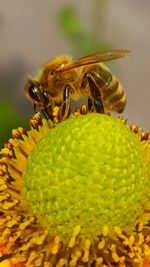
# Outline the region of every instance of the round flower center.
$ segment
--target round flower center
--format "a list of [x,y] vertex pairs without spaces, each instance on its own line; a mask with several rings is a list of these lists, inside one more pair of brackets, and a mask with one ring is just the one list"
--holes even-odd
[[92,234],[97,235],[104,225],[113,226],[126,227],[130,222],[130,227],[141,214],[143,207],[147,200],[150,184],[150,168],[144,144],[140,141],[139,137],[132,133],[128,127],[116,119],[106,115],[96,114],[88,114],[76,117],[72,117],[67,120],[57,124],[55,128],[49,130],[48,134],[44,136],[29,156],[24,174],[24,192],[26,197],[29,201],[31,208],[35,214],[42,217],[46,226],[54,228],[61,235],[71,232],[73,228],[80,224],[81,232],[87,235]]

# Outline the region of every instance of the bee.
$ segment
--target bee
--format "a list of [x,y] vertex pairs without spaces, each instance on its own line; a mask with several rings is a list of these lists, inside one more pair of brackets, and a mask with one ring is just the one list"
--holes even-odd
[[103,62],[117,59],[125,57],[129,52],[128,50],[118,49],[104,52],[100,52],[83,57],[73,62],[71,57],[67,55],[57,57],[53,60],[46,63],[40,68],[36,77],[29,77],[25,87],[25,95],[34,105],[35,111],[39,109],[47,119],[52,118],[53,110],[56,105],[61,108],[61,118],[66,118],[71,111],[70,99],[77,100],[82,96],[87,96],[88,110],[91,111],[95,111],[98,113],[108,113],[112,111],[119,113],[123,112],[126,104],[126,97],[122,86],[109,69]]
[[7,259],[11,258],[13,255],[14,254],[10,253],[8,254],[3,254],[0,258],[0,262],[2,262]]

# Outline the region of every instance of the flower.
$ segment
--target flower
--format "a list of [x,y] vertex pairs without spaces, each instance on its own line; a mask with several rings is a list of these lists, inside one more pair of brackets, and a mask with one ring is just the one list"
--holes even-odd
[[150,154],[149,133],[142,132],[140,128],[134,125],[128,126],[123,119],[115,119],[107,115],[89,113],[83,108],[72,116],[64,121],[58,123],[57,114],[53,122],[42,119],[40,115],[36,113],[31,122],[31,130],[27,131],[21,128],[13,130],[12,137],[1,151],[0,170],[0,252],[2,264],[7,264],[14,267],[44,267],[55,266],[59,267],[68,266],[72,267],[81,266],[116,266],[120,267],[131,266],[148,266],[150,257]]

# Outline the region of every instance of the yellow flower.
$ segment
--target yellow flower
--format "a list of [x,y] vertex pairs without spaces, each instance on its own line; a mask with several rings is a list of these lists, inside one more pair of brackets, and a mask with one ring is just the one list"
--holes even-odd
[[86,113],[86,109],[83,108],[68,119],[58,123],[57,116],[53,122],[41,118],[39,114],[35,115],[31,121],[31,130],[27,131],[21,128],[13,130],[12,137],[1,151],[0,168],[0,267],[51,267],[55,266],[60,267],[67,266],[71,267],[92,266],[101,267],[112,266],[122,267],[135,266],[148,266],[150,257],[150,146],[149,142],[150,134],[142,132],[140,128],[134,125],[128,126],[124,120],[113,118],[107,115],[95,114],[79,114]]

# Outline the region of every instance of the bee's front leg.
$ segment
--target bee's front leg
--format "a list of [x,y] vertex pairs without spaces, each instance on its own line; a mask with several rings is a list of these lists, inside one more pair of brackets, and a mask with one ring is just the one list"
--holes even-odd
[[59,117],[60,120],[64,120],[64,119],[68,118],[71,113],[71,107],[70,103],[69,94],[70,93],[69,90],[70,86],[68,85],[66,85],[63,92],[63,100],[62,104],[60,108]]
[[35,114],[37,111],[37,104],[35,102],[33,107],[34,109]]
[[[48,116],[44,109],[42,109],[39,105],[39,109],[40,115],[41,113],[44,117],[44,118],[48,120]],[[38,106],[35,102],[33,108],[34,106],[34,112],[37,113],[38,111]]]
[[46,109],[41,109],[41,112],[46,120],[51,119],[52,121],[52,117],[47,113]]

